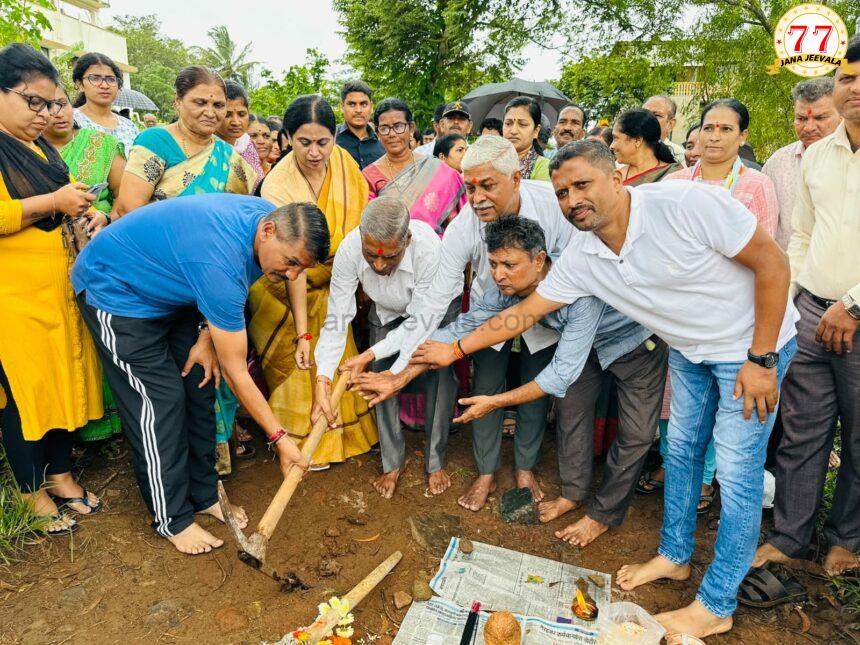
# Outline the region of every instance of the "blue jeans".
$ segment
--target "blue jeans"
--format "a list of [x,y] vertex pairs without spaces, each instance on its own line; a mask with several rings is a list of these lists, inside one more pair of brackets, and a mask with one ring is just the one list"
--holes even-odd
[[[721,493],[721,516],[714,549],[714,558],[705,575],[696,597],[710,612],[719,617],[728,617],[736,610],[738,588],[752,562],[759,536],[763,490],[763,472],[768,441],[776,414],[769,414],[765,423],[760,423],[755,409],[749,422],[743,419],[743,398],[732,399],[736,378],[743,362],[706,362],[695,364],[685,359],[681,353],[671,349],[669,361],[673,392],[668,438],[668,453],[664,499],[664,516],[659,554],[678,565],[690,562],[695,545],[696,509],[699,500],[706,450],[713,437],[716,457],[716,471]],[[777,375],[779,386],[798,346],[793,338],[781,349]]]
[[[708,445],[704,461],[702,484],[711,486],[714,478],[716,466],[716,459],[714,442],[712,439]],[[669,420],[661,420],[659,422],[660,435],[659,440],[659,450],[665,466],[668,456],[668,432]]]

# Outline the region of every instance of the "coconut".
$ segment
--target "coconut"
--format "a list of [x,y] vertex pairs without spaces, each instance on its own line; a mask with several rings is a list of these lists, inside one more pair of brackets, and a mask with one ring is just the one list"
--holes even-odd
[[505,611],[500,611],[492,614],[485,625],[483,634],[486,645],[520,645],[522,638],[520,625],[512,613]]

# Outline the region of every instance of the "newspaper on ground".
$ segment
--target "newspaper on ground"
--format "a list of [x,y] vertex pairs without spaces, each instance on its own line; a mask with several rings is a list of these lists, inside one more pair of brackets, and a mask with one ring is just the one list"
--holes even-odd
[[[470,610],[458,606],[445,599],[436,597],[426,602],[416,602],[412,604],[394,640],[392,645],[450,645],[459,643]],[[557,623],[539,618],[523,616],[515,613],[514,615],[520,624],[522,636],[521,645],[593,645],[597,643],[596,632],[571,624]],[[480,611],[474,645],[484,645],[483,629],[492,612]]]
[[[452,538],[430,586],[441,597],[412,604],[394,642],[398,645],[430,645],[457,642],[464,628],[469,609],[474,601],[479,601],[482,606],[477,644],[483,644],[483,626],[492,611],[509,611],[515,615],[523,628],[523,645],[590,645],[597,642],[597,623],[580,620],[570,609],[576,593],[576,583],[581,578],[588,581],[588,592],[597,605],[599,611],[610,605],[611,575],[478,542],[472,542],[473,550],[468,555],[459,550],[459,538]],[[603,578],[603,586],[595,585],[589,576]]]

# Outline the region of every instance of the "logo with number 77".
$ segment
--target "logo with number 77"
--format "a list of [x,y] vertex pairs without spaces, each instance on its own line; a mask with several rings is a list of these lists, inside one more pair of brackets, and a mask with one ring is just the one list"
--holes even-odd
[[845,23],[835,11],[821,4],[802,4],[789,9],[781,18],[774,32],[774,47],[778,58],[768,69],[768,74],[775,74],[783,67],[800,76],[809,77],[823,76],[839,66],[846,52],[848,36]]

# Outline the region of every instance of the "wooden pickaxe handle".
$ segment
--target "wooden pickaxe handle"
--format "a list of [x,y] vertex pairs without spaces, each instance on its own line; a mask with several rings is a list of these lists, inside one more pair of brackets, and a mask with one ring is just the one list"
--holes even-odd
[[[294,465],[289,471],[259,523],[255,532],[262,535],[267,539],[271,537],[300,481],[304,475],[304,470]],[[311,458],[328,427],[328,421],[325,415],[320,415],[306,439],[302,448],[302,453],[306,458]],[[333,410],[337,410],[341,399],[348,386],[351,376],[349,372],[343,372],[338,375],[331,394],[331,406]]]

